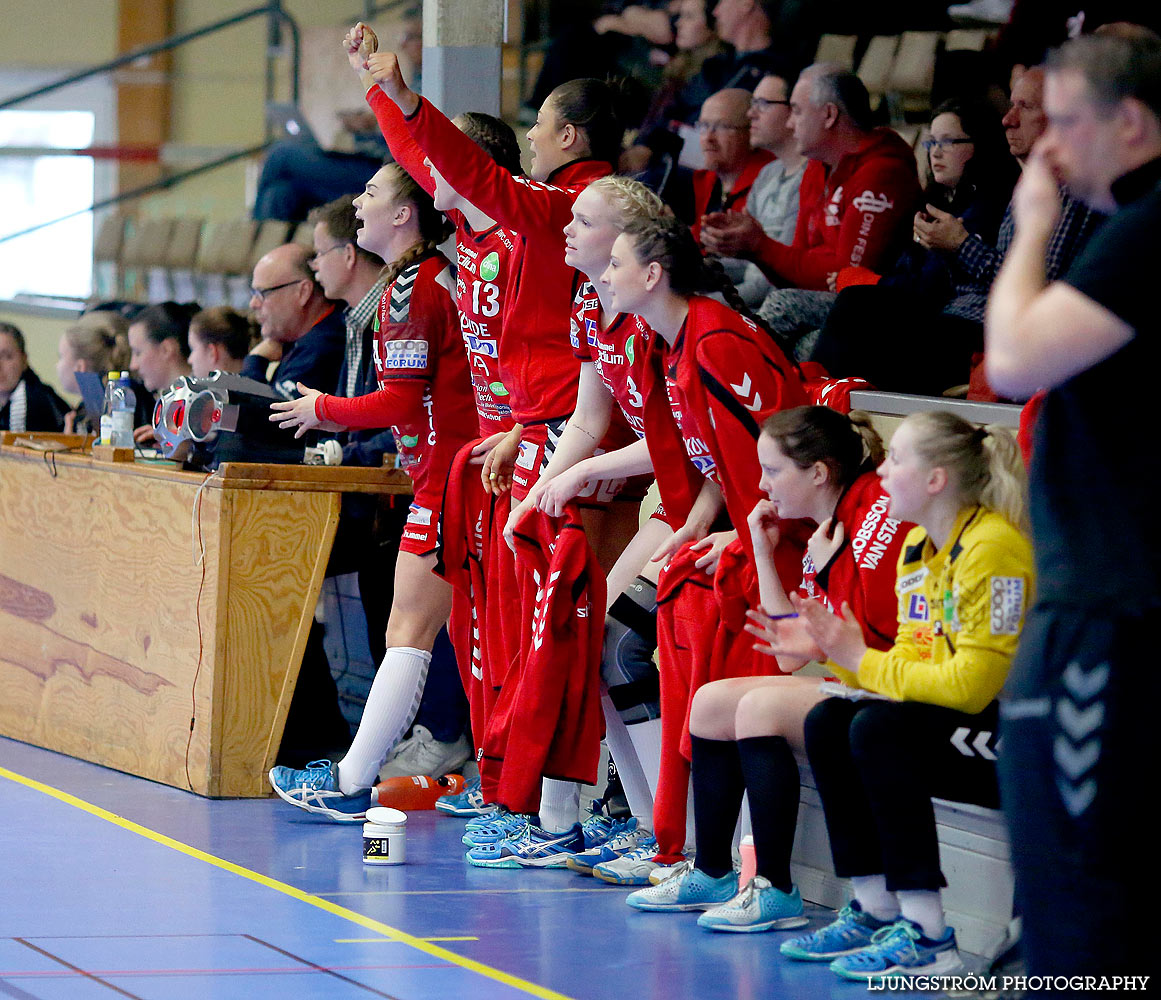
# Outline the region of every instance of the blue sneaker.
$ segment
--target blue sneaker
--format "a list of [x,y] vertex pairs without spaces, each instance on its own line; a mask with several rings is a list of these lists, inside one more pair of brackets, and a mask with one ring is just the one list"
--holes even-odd
[[735,897],[724,904],[702,914],[697,921],[699,926],[712,931],[744,932],[761,932],[773,929],[790,929],[805,926],[809,921],[803,914],[803,903],[797,886],[788,894],[773,886],[765,877],[755,875]]
[[470,831],[484,827],[494,822],[498,819],[508,814],[509,810],[502,806],[497,804],[491,804],[481,813],[467,820],[465,824],[465,832]]
[[962,968],[962,962],[958,953],[954,930],[948,926],[940,939],[930,939],[924,936],[919,925],[905,918],[901,918],[875,932],[869,945],[855,952],[835,959],[828,967],[843,979],[859,981],[876,981],[891,975],[943,975]]
[[476,777],[467,782],[462,792],[454,795],[445,795],[438,798],[435,804],[435,809],[448,815],[460,817],[477,817],[489,812],[494,808],[490,804],[485,804],[482,793],[480,777]]
[[338,766],[327,759],[309,762],[305,769],[298,770],[281,766],[273,767],[269,773],[269,781],[275,792],[286,802],[309,812],[323,815],[337,822],[362,822],[371,803],[371,789],[365,789],[346,796],[339,788]]
[[812,933],[783,942],[780,948],[781,954],[792,959],[811,961],[830,961],[870,946],[874,933],[893,922],[878,919],[863,910],[857,900],[853,900],[842,908],[833,922]]
[[731,900],[738,892],[738,872],[732,871],[719,878],[712,878],[694,867],[693,863],[687,861],[682,863],[672,876],[660,884],[637,890],[627,895],[626,902],[633,908],[650,912],[705,910],[714,908]]
[[497,843],[478,846],[468,851],[464,858],[472,866],[495,868],[564,868],[568,857],[584,846],[584,838],[579,822],[563,833],[551,833],[529,822],[520,833]]
[[566,863],[568,868],[582,875],[592,876],[596,865],[619,858],[640,845],[643,840],[651,835],[639,827],[637,818],[631,818],[618,824],[619,829],[611,830],[608,838],[603,844],[599,844],[571,856]]
[[538,817],[504,811],[490,823],[471,829],[467,829],[461,839],[462,844],[470,848],[496,844],[511,837],[518,835],[531,822],[538,822]]

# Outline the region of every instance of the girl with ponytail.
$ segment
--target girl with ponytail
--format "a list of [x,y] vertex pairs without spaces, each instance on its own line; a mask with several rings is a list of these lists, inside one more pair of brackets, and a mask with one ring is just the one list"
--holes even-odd
[[[643,364],[641,388],[645,434],[666,515],[675,531],[654,558],[668,561],[658,585],[658,629],[662,732],[660,775],[654,802],[654,830],[659,845],[653,866],[680,861],[686,837],[685,803],[689,771],[684,748],[690,696],[703,683],[723,677],[768,674],[778,669],[773,658],[754,655],[744,631],[744,607],[758,605],[753,545],[747,532],[738,533],[761,496],[756,445],[762,422],[777,410],[808,403],[798,372],[770,337],[749,319],[704,294],[719,289],[717,274],[708,267],[687,226],[670,216],[658,214],[632,221],[614,243],[602,282],[609,290],[613,310],[638,315],[654,333]],[[789,523],[773,553],[781,575],[798,580],[808,530],[800,523]],[[622,873],[621,884],[645,884],[650,869],[644,864]],[[722,601],[742,610],[736,615],[724,613]],[[681,634],[682,623],[697,623],[689,636]]]
[[995,769],[999,693],[1005,682],[1034,585],[1031,545],[1022,530],[1024,470],[1014,438],[1004,428],[975,426],[948,412],[927,412],[910,415],[899,425],[880,471],[892,516],[918,523],[907,535],[897,568],[898,634],[886,651],[869,644],[845,603],[840,617],[816,602],[791,598],[807,632],[844,681],[873,695],[867,698],[828,697],[813,707],[805,719],[805,745],[825,814],[836,874],[853,879],[854,899],[830,926],[782,945],[783,955],[804,960],[834,959],[830,968],[845,979],[869,980],[889,969],[907,975],[942,974],[960,967],[954,930],[946,925],[939,889],[947,883],[940,868],[932,796],[997,809],[999,802]]
[[[99,374],[104,381],[110,370],[124,370],[128,368],[131,353],[127,337],[128,323],[118,312],[98,310],[84,314],[63,333],[58,344],[57,376],[62,392],[80,396],[81,390],[76,378],[76,372],[91,372]],[[95,433],[98,429],[100,414],[87,415],[83,401],[64,417],[64,429],[66,433]],[[150,419],[154,405],[150,396],[142,387],[134,425],[139,426]]]
[[[502,317],[503,342],[499,351],[503,387],[516,426],[483,457],[483,473],[496,495],[505,491],[510,480],[513,505],[523,500],[549,462],[576,404],[581,366],[569,342],[569,317],[578,274],[565,260],[564,228],[571,222],[573,202],[590,181],[612,174],[624,133],[622,94],[616,85],[593,79],[572,80],[553,90],[528,135],[532,153],[530,179],[514,177],[429,103],[405,86],[395,55],[367,45],[367,30],[357,24],[348,37],[348,51],[373,84],[366,99],[382,123],[389,103],[438,176],[477,210],[518,237]],[[637,530],[637,512],[633,503],[611,503],[623,482],[602,482],[575,512],[603,570],[608,571]],[[521,815],[537,814],[542,822],[533,833],[559,834],[576,821],[579,791],[547,779],[540,799],[527,791],[528,782],[502,782],[496,796],[499,806]],[[609,452],[632,442],[634,435],[616,410],[599,445]],[[507,688],[517,685],[534,699],[542,686],[523,656]],[[599,664],[577,649],[573,669],[579,679],[573,688],[583,690],[579,677],[586,671],[595,676]],[[536,593],[529,573],[519,572],[521,603],[529,610]],[[539,516],[527,526],[544,530],[545,520]],[[520,755],[505,756],[504,771],[516,773],[508,761]],[[539,718],[528,726],[540,730],[548,720]],[[486,863],[469,852],[469,864]]]
[[454,301],[455,283],[447,260],[437,249],[453,229],[425,191],[396,163],[377,170],[355,202],[359,245],[385,260],[385,288],[376,315],[374,359],[380,387],[377,392],[354,398],[336,397],[299,384],[300,398],[273,404],[271,420],[297,430],[296,437],[313,428],[336,431],[390,426],[397,442],[397,467],[405,469],[413,481],[414,498],[399,546],[392,605],[387,628],[385,655],[373,683],[358,731],[347,754],[340,762],[318,761],[301,770],[276,766],[270,773],[271,785],[286,802],[339,821],[361,821],[370,802],[370,789],[387,754],[409,727],[419,704],[435,638],[449,618],[452,599],[451,585],[433,573],[443,490],[456,451],[477,435],[469,372]]
[[[802,406],[774,413],[764,422],[757,446],[764,496],[748,517],[761,603],[746,630],[763,640],[756,650],[778,656],[779,667],[791,676],[734,677],[705,684],[694,695],[689,723],[697,848],[695,862],[682,870],[668,890],[643,890],[630,897],[630,904],[645,909],[675,909],[685,897],[707,890],[722,904],[699,918],[699,924],[711,930],[754,932],[804,925],[802,898],[791,881],[790,860],[798,814],[800,780],[794,752],[803,750],[803,719],[822,698],[818,678],[792,674],[810,660],[826,659],[794,616],[787,590],[830,607],[851,607],[865,641],[875,649],[890,649],[896,633],[895,568],[908,527],[888,516],[889,500],[874,469],[883,460],[883,446],[866,413],[843,414],[824,406]],[[780,577],[774,558],[782,520],[803,518],[816,526],[797,576]],[[748,797],[757,861],[756,877],[738,892],[731,857],[731,840],[745,791]]]

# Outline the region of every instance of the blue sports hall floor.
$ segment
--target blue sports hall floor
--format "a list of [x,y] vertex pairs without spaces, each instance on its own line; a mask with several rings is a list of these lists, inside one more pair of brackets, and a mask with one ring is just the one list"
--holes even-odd
[[[696,928],[696,914],[642,914],[623,904],[627,891],[561,870],[483,870],[462,861],[462,822],[427,811],[409,816],[405,866],[364,867],[359,825],[334,825],[293,809],[276,799],[213,801],[0,737],[0,997],[16,1000],[92,1000],[115,997],[168,1000],[395,998],[405,1000],[539,997],[584,1000],[677,1000],[857,997],[866,987],[840,981],[822,965],[786,962],[777,954],[781,934],[715,935]],[[829,913],[814,910],[819,924]]]

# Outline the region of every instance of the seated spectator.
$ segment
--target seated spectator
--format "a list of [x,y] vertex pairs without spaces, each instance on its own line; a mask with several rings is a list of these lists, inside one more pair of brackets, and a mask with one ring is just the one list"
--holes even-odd
[[247,316],[229,307],[214,307],[199,312],[191,319],[188,334],[190,350],[189,362],[193,376],[206,377],[215,371],[240,373],[246,356],[257,338],[257,331],[252,320]]
[[[810,356],[835,377],[859,375],[881,389],[937,395],[947,388],[967,381],[972,355],[982,348],[982,323],[946,310],[955,302],[965,296],[986,297],[990,280],[979,280],[959,267],[954,253],[928,247],[917,240],[911,242],[883,277],[866,268],[845,268],[837,274],[838,294]],[[935,110],[925,147],[928,151],[926,206],[913,220],[917,231],[938,213],[952,217],[984,243],[994,243],[1019,169],[1005,144],[999,120],[990,105],[979,102],[949,101]]]
[[189,357],[190,349],[188,335],[190,319],[199,310],[196,303],[181,304],[169,301],[147,307],[133,317],[128,327],[128,341],[130,349],[130,370],[136,373],[147,390],[155,393],[165,388],[180,376],[190,373]]
[[887,972],[931,976],[960,968],[955,932],[946,923],[939,890],[948,883],[941,871],[932,796],[997,809],[999,802],[995,762],[999,717],[998,696],[1005,682],[1033,594],[1034,578],[1031,545],[1024,533],[1024,467],[1011,433],[999,427],[979,428],[947,412],[925,412],[909,416],[895,432],[882,474],[892,516],[918,522],[907,536],[898,565],[898,635],[888,651],[869,648],[857,623],[828,611],[819,602],[793,601],[811,637],[829,658],[836,673],[871,697],[829,697],[810,710],[805,723],[806,749],[824,812],[836,874],[853,881],[854,899],[828,927],[781,945],[784,956],[807,960],[834,959],[830,968],[843,978],[867,982]]
[[535,121],[537,111],[556,88],[574,79],[632,76],[650,88],[657,83],[656,69],[650,65],[650,54],[654,47],[668,47],[673,43],[675,32],[669,9],[673,4],[669,0],[643,0],[637,3],[614,2],[601,4],[605,11],[591,20],[591,8],[577,4],[553,4],[551,14],[557,14],[553,28],[555,34],[548,46],[528,103],[521,108],[520,118],[530,124]]
[[830,306],[827,297],[802,292],[826,292],[831,277],[844,266],[861,265],[876,268],[894,257],[916,206],[919,190],[914,156],[910,148],[892,129],[872,127],[868,93],[858,77],[831,64],[816,64],[804,70],[791,92],[791,121],[797,152],[810,158],[801,184],[797,227],[792,244],[771,240],[754,217],[746,213],[728,213],[702,228],[702,241],[708,251],[754,261],[773,284],[792,287],[771,292],[758,314],[775,329],[791,339],[817,327]]
[[[156,395],[180,376],[190,374],[188,329],[190,320],[199,308],[196,303],[181,304],[168,301],[146,307],[131,319],[128,331],[130,351],[130,371],[136,373],[146,392]],[[135,427],[134,439],[137,444],[146,444],[155,440],[151,419]]]
[[[308,263],[309,252],[299,244],[289,243],[275,248],[259,259],[253,271],[251,305],[260,328],[261,339],[245,359],[241,374],[268,383],[284,400],[299,396],[298,383],[335,387],[345,354],[346,333],[342,315],[325,295]],[[278,365],[268,377],[267,371],[271,361]]]
[[[360,223],[355,214],[354,195],[347,194],[313,210],[308,219],[313,225],[313,252],[307,261],[326,298],[346,305],[342,313],[346,334],[344,359],[335,392],[342,396],[359,396],[373,390],[377,382],[372,359],[372,347],[377,307],[386,283],[382,273],[384,263],[378,255],[358,245],[357,238]],[[370,440],[383,432],[379,431],[355,431],[349,441]],[[381,465],[383,448],[376,454],[353,464]]]
[[750,93],[739,89],[727,89],[710,96],[702,107],[697,124],[706,168],[694,171],[692,178],[694,213],[688,221],[697,240],[702,217],[708,213],[728,211],[735,205],[744,205],[757,175],[773,157],[767,150],[751,148],[749,119]]
[[659,124],[640,136],[631,153],[631,160],[640,161],[645,155],[641,147],[649,150],[649,157],[667,153],[675,159],[681,153],[684,139],[675,126],[692,125],[706,99],[722,89],[737,88],[752,91],[764,76],[772,72],[785,73],[794,71],[806,64],[818,40],[807,22],[812,17],[804,6],[798,7],[790,17],[799,24],[791,24],[778,18],[783,4],[777,0],[717,0],[712,9],[717,34],[731,49],[705,61],[700,72],[691,79],[659,116]]
[[[339,137],[350,149],[323,149],[309,133],[276,143],[267,154],[257,186],[253,216],[256,220],[275,219],[298,223],[304,221],[311,209],[353,191],[361,190],[364,183],[390,157],[373,116],[363,108],[338,115],[343,131]],[[413,87],[418,93],[421,89],[422,25],[419,7],[408,9],[401,24],[397,48],[413,66]]]
[[[808,711],[824,697],[817,678],[796,675],[808,660],[824,658],[795,617],[787,593],[789,588],[832,607],[850,607],[868,645],[889,650],[896,632],[895,565],[908,527],[885,516],[887,499],[875,469],[883,460],[883,444],[866,414],[843,415],[825,406],[802,406],[774,413],[764,424],[757,443],[763,498],[748,517],[763,611],[751,611],[747,631],[765,641],[755,648],[776,655],[783,675],[728,678],[705,684],[694,696],[690,717],[692,779],[696,822],[696,859],[659,886],[630,895],[628,905],[647,910],[679,910],[701,892],[706,902],[720,904],[699,918],[698,924],[711,930],[754,932],[804,926],[803,902],[789,872],[799,808],[800,778],[793,751],[803,749],[802,725]],[[784,585],[774,559],[780,520],[802,517],[817,525],[801,565],[801,580]],[[740,894],[731,856],[731,840],[745,792],[754,830],[757,873]],[[856,551],[852,540],[871,539]]]
[[[648,135],[655,129],[668,126],[670,105],[689,81],[700,72],[706,60],[726,52],[726,47],[714,30],[709,0],[679,0],[674,25],[674,46],[677,51],[665,64],[661,81],[646,112],[638,132],[643,136]],[[628,174],[637,174],[647,170],[653,151],[647,146],[639,144],[625,151],[620,159],[620,172]]]
[[[57,378],[62,390],[69,394],[79,395],[81,391],[76,378],[76,372],[90,372],[99,374],[104,382],[110,370],[122,371],[128,369],[130,353],[127,337],[128,321],[116,311],[94,310],[79,317],[76,323],[65,330],[58,344]],[[66,433],[98,433],[100,414],[88,415],[82,400],[75,408],[64,415],[64,429]],[[151,395],[135,382],[138,400],[134,421],[135,428],[152,420],[153,404]]]
[[25,431],[62,431],[68,406],[53,389],[41,381],[29,366],[22,330],[11,324],[0,321],[0,430]]
[[[758,221],[766,235],[777,242],[790,243],[793,239],[798,215],[800,186],[808,160],[796,151],[793,132],[789,126],[789,97],[794,82],[772,74],[763,78],[751,97],[749,112],[751,145],[756,149],[763,149],[773,154],[775,159],[765,165],[753,182],[744,209]],[[773,287],[757,265],[751,262],[728,258],[723,263],[729,276],[734,280],[743,301],[751,308],[757,308]]]
[[[924,247],[938,249],[954,255],[956,266],[984,290],[990,287],[1011,246],[1014,232],[1014,219],[1010,203],[993,246],[977,234],[969,232],[961,219],[934,206],[929,206],[925,217],[917,217],[914,222],[915,240]],[[1002,120],[1011,154],[1022,168],[1047,126],[1043,105],[1044,70],[1034,66],[1019,75],[1012,87],[1010,108]],[[1049,243],[1045,262],[1046,278],[1049,282],[1064,274],[1105,218],[1060,187],[1061,209]],[[977,289],[957,295],[944,311],[947,315],[982,324],[988,294]],[[988,387],[983,378],[982,354],[972,359],[970,398],[993,400],[999,399]],[[887,374],[887,381],[875,383],[888,389],[890,374],[879,371],[880,380]]]

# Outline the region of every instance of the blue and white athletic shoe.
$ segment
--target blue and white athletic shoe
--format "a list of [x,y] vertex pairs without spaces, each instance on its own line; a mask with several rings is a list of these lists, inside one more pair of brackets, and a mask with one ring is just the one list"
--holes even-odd
[[467,852],[464,859],[471,865],[479,867],[502,868],[564,868],[568,857],[584,846],[584,837],[579,822],[563,833],[548,832],[529,822],[519,834],[498,843],[476,847]]
[[702,914],[697,921],[699,926],[712,931],[745,932],[759,932],[775,929],[790,929],[805,926],[809,921],[803,914],[803,903],[797,886],[788,894],[773,886],[765,877],[755,875],[733,899]]
[[738,893],[738,874],[734,870],[719,878],[712,878],[694,867],[693,862],[682,863],[672,876],[660,884],[632,892],[626,898],[627,904],[636,909],[653,912],[703,910],[712,909],[730,901]]
[[874,934],[892,922],[881,920],[865,912],[855,899],[840,910],[833,922],[812,933],[783,942],[780,948],[781,954],[792,959],[810,961],[831,961],[842,956],[854,953],[870,945]]
[[962,968],[962,962],[958,953],[954,931],[950,926],[938,940],[926,938],[918,924],[905,918],[901,918],[875,932],[869,945],[855,952],[835,959],[828,967],[843,979],[862,981],[876,981],[891,975],[944,975]]
[[491,811],[494,807],[484,802],[480,778],[476,777],[467,782],[462,792],[454,795],[445,795],[438,798],[435,804],[435,809],[450,816],[463,817],[474,817],[481,816]]
[[640,828],[635,817],[619,823],[619,829],[611,830],[608,838],[603,844],[599,844],[571,856],[566,863],[568,868],[582,875],[592,876],[594,867],[598,864],[618,858],[639,846],[643,840],[652,835]]
[[467,832],[487,826],[509,813],[507,808],[497,804],[491,804],[481,813],[467,820],[465,824],[465,832]]
[[595,878],[615,885],[648,885],[650,873],[661,866],[654,860],[657,852],[657,842],[653,835],[649,834],[638,842],[636,846],[622,853],[617,857],[593,865],[592,874]]
[[502,810],[497,816],[488,822],[474,827],[468,826],[460,841],[469,848],[496,844],[511,837],[519,835],[530,822],[538,822],[538,817]]
[[299,770],[281,766],[273,767],[269,773],[270,784],[279,797],[290,804],[309,812],[325,816],[337,822],[362,822],[371,803],[371,788],[346,795],[340,791],[338,765],[327,760],[309,762],[305,769]]

